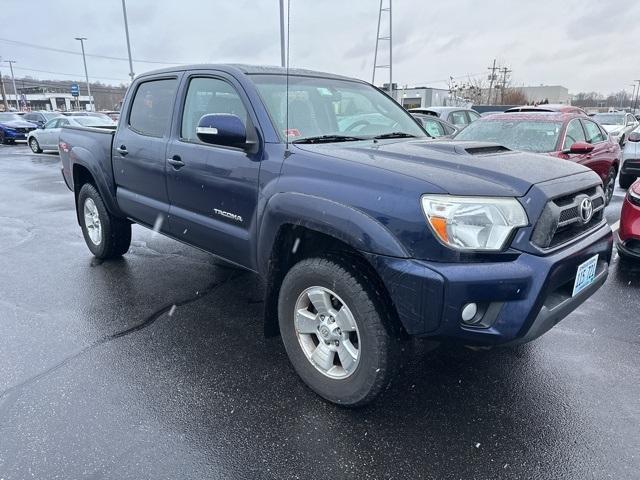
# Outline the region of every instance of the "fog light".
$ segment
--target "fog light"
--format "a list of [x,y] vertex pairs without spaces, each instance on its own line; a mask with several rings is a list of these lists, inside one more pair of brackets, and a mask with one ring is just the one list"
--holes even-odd
[[469,303],[464,305],[461,312],[461,317],[463,322],[469,324],[476,324],[479,319],[473,321],[476,316],[478,311],[478,307],[476,303]]

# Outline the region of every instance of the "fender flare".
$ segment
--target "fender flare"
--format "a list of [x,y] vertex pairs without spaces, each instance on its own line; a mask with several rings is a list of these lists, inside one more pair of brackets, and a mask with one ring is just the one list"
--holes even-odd
[[395,257],[406,258],[410,256],[404,247],[390,231],[381,222],[360,210],[325,198],[307,194],[286,192],[273,195],[265,206],[260,225],[257,250],[258,270],[263,276],[268,274],[270,257],[278,234],[282,226],[288,224],[301,226],[333,237],[349,245],[359,251]]
[[[83,167],[87,170],[94,180],[94,184],[98,190],[107,209],[110,213],[118,217],[126,217],[117,204],[115,199],[116,197],[115,186],[112,180],[110,171],[105,171],[106,167],[87,149],[80,147],[73,147],[70,153],[71,167],[74,194],[76,190],[74,170],[76,165]],[[75,201],[77,202],[77,194]],[[76,206],[76,214],[77,212],[77,205]]]

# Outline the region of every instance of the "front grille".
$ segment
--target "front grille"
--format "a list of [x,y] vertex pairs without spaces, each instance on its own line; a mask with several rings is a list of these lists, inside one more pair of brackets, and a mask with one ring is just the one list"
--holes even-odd
[[[550,249],[571,241],[599,225],[603,220],[605,201],[603,189],[599,186],[551,199],[546,206],[532,233],[531,242],[536,246],[543,249]],[[586,223],[582,217],[581,203],[588,197],[591,201],[593,212],[591,218]]]
[[15,128],[16,132],[21,133],[25,133],[25,134],[30,132],[30,131],[34,130],[34,128],[24,127],[17,127],[19,128]]

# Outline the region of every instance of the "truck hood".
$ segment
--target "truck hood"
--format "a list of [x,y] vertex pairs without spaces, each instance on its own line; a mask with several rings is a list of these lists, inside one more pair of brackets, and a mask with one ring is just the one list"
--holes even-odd
[[323,144],[299,144],[295,146],[306,151],[364,164],[409,176],[429,183],[450,194],[459,195],[523,196],[533,184],[539,183],[576,174],[582,174],[591,170],[576,163],[546,155],[512,151],[495,144],[480,142],[466,142],[422,140],[403,140],[405,141],[358,142]]

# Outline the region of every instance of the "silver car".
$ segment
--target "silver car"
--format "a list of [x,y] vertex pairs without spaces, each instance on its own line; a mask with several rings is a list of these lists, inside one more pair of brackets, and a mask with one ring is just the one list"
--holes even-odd
[[431,107],[414,108],[407,110],[413,114],[417,114],[415,113],[430,115],[440,118],[455,126],[456,128],[461,129],[465,128],[467,125],[480,118],[480,114],[474,110],[461,107],[438,107],[435,106]]
[[600,124],[609,134],[614,140],[618,141],[621,146],[624,145],[627,139],[627,135],[638,125],[638,121],[636,120],[635,116],[629,113],[619,112],[614,112],[610,113],[596,113],[591,117]]
[[111,120],[112,119],[92,116],[62,116],[50,120],[42,126],[30,132],[27,137],[27,142],[31,149],[35,153],[40,153],[44,150],[58,150],[58,141],[61,130],[64,126],[91,127],[99,128],[116,129],[116,123]]
[[633,130],[633,131],[628,134],[627,142],[624,146],[622,152],[622,156],[619,179],[619,186],[626,189],[634,182],[636,178],[640,177],[640,125]]

